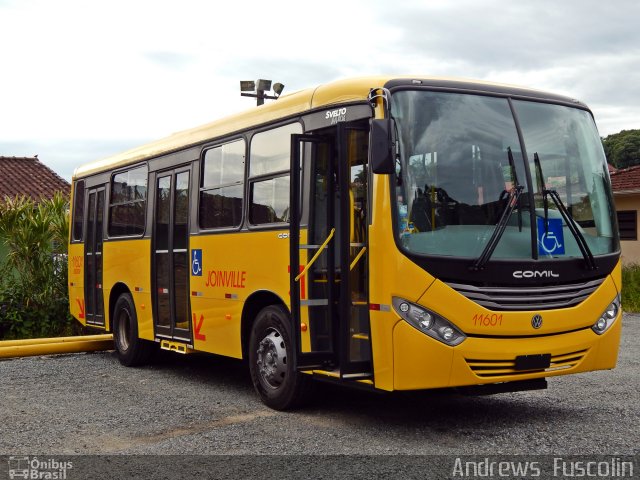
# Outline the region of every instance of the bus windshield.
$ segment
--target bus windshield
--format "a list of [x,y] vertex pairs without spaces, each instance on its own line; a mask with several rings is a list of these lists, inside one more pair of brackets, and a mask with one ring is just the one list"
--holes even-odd
[[[478,258],[483,252],[508,204],[516,196],[511,194],[516,187],[521,192],[491,258],[514,259],[531,259],[537,251],[537,258],[556,259],[583,256],[577,237],[583,236],[593,256],[612,253],[618,249],[617,233],[613,222],[614,212],[603,150],[592,116],[586,110],[553,104],[467,94],[404,90],[393,94],[392,115],[396,121],[400,155],[396,167],[396,223],[400,246],[414,254]],[[568,226],[557,204],[549,200],[549,192],[558,194],[572,221]],[[531,243],[537,237],[537,246]]]

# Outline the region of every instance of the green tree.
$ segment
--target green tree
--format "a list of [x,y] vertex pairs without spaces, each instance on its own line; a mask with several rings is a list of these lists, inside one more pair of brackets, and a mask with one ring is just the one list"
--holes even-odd
[[26,338],[40,336],[52,336],[72,334],[79,330],[69,313],[67,285],[67,241],[69,228],[68,199],[60,193],[51,198],[37,203],[27,197],[6,198],[0,205],[0,240],[5,245],[6,256],[0,266],[0,338]]
[[622,130],[621,132],[607,136],[602,141],[605,152],[608,162],[617,168],[624,168],[640,164],[640,128],[633,130]]

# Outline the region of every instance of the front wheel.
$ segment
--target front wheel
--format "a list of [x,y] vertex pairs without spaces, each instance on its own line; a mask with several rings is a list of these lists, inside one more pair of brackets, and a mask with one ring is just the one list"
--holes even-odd
[[145,364],[149,359],[153,345],[151,342],[138,338],[138,326],[135,305],[130,294],[124,293],[117,300],[113,311],[112,326],[115,344],[120,363],[126,366],[137,366]]
[[261,310],[257,316],[251,331],[249,350],[250,373],[254,387],[263,402],[268,406],[277,410],[286,410],[295,408],[302,405],[309,396],[312,386],[311,378],[294,370],[294,357],[293,344],[288,326],[290,322],[288,313],[283,306],[273,305]]

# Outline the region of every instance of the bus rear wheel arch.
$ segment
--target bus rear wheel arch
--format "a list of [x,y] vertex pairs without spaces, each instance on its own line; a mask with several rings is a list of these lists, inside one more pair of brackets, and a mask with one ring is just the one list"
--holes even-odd
[[310,396],[313,381],[310,376],[297,372],[294,368],[294,357],[295,353],[290,330],[290,319],[288,311],[282,305],[271,305],[262,309],[256,317],[250,332],[248,357],[250,373],[255,390],[266,405],[277,410],[289,410],[303,405]]
[[120,363],[130,367],[143,365],[147,363],[152,352],[153,343],[139,338],[137,316],[134,302],[129,292],[120,294],[116,302],[113,310],[112,327],[116,349]]

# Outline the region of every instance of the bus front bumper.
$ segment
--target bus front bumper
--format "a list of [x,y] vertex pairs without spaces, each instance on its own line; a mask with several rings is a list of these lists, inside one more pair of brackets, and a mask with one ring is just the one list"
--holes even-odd
[[[394,372],[393,383],[395,390],[415,390],[464,386],[518,381],[597,370],[612,369],[616,366],[622,323],[621,311],[611,327],[603,335],[598,335],[589,328],[567,333],[527,338],[469,337],[457,347],[450,347],[425,335],[404,321],[398,322],[393,331]],[[546,368],[527,370],[516,368],[516,357],[551,355],[550,366]]]

